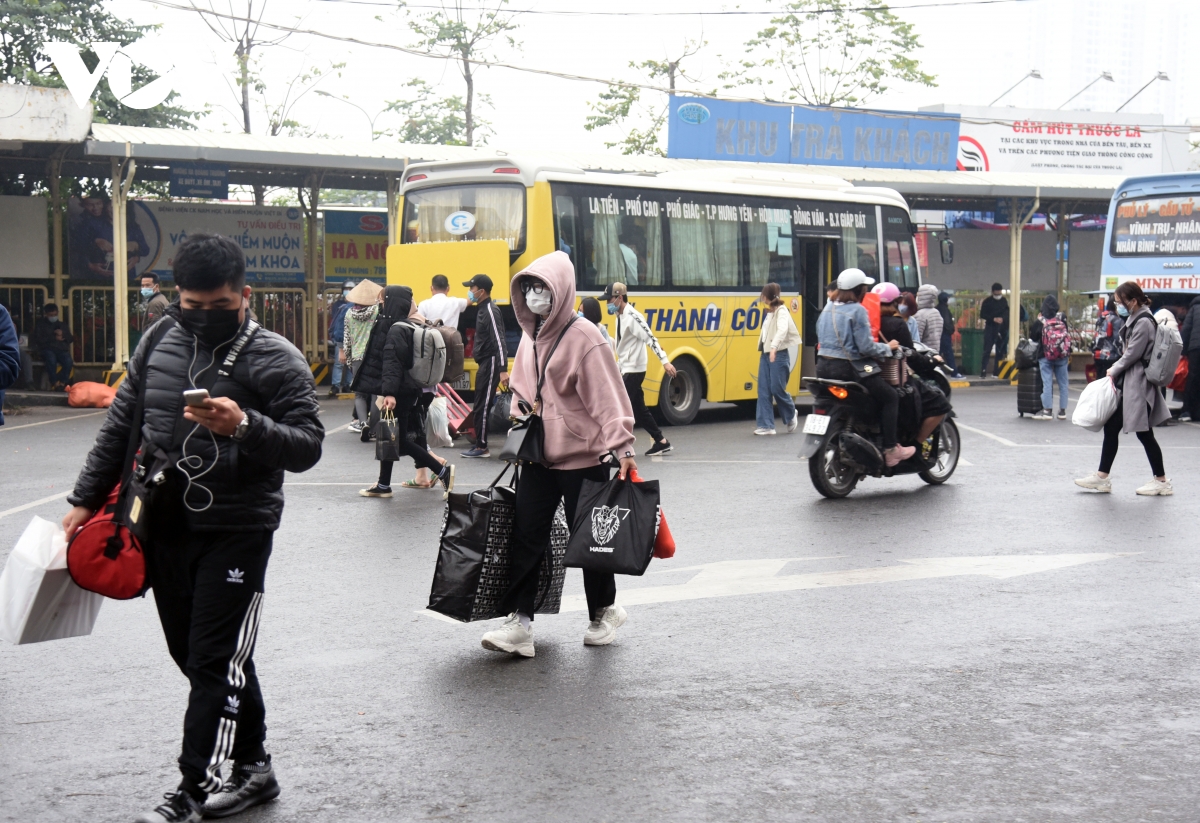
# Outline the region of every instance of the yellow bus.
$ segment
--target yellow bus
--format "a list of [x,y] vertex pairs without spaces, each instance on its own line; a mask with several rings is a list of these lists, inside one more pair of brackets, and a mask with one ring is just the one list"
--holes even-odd
[[[794,369],[788,387],[797,395],[801,374],[813,374],[816,318],[824,303],[824,286],[844,268],[858,267],[872,277],[881,278],[915,292],[921,280],[909,210],[901,195],[890,189],[857,187],[837,178],[742,167],[665,172],[654,175],[583,171],[526,158],[498,157],[489,159],[415,164],[407,169],[400,204],[399,242],[387,251],[387,282],[411,286],[418,301],[426,296],[434,274],[448,275],[454,295],[467,296],[460,284],[475,273],[487,273],[497,285],[492,296],[507,311],[511,355],[519,338],[509,305],[508,279],[540,256],[562,249],[574,262],[578,296],[598,295],[609,282],[626,282],[630,301],[645,317],[678,371],[670,381],[652,356],[645,383],[646,402],[672,425],[692,422],[702,402],[752,401],[757,397],[758,341],[762,314],[755,301],[766,282],[779,282],[785,297],[798,296],[797,324],[805,341],[799,369]],[[463,331],[474,330],[470,313],[462,321]]]

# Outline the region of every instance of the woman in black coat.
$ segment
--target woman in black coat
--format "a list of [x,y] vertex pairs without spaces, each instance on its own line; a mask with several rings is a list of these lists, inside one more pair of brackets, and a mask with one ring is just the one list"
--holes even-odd
[[[421,388],[410,379],[408,371],[412,364],[413,326],[407,321],[412,308],[412,290],[404,286],[390,286],[385,289],[383,305],[371,333],[360,369],[355,375],[352,388],[357,392],[366,392],[383,397],[383,408],[393,412],[397,426],[397,444],[399,453],[410,456],[417,466],[429,469],[443,486],[447,495],[453,487],[455,468],[451,463],[444,464],[408,436],[410,420],[420,418],[412,413],[421,401]],[[391,478],[394,460],[381,460],[379,479],[375,485],[358,493],[365,497],[392,497]]]

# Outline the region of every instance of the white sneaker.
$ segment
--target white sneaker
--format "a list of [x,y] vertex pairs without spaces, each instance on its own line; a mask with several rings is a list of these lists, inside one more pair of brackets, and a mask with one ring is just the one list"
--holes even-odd
[[1053,415],[1051,411],[1047,409],[1043,409],[1032,416],[1032,419],[1037,420],[1053,420]]
[[610,644],[616,639],[617,629],[627,621],[627,612],[617,604],[606,608],[601,613],[599,619],[591,621],[584,637],[584,644],[591,646],[601,646]]
[[793,418],[793,420],[789,423],[787,425],[786,429],[787,433],[794,433],[798,427],[798,421],[799,417],[798,412]]
[[1086,476],[1075,480],[1075,484],[1081,487],[1094,490],[1098,492],[1111,493],[1111,479],[1108,477],[1101,477],[1097,472],[1093,472]]
[[1173,488],[1170,480],[1161,481],[1154,479],[1135,490],[1136,494],[1146,496],[1169,496],[1173,495]]
[[517,655],[528,658],[535,657],[532,625],[527,629],[522,626],[515,612],[497,629],[487,632],[482,638],[481,644],[484,649]]
[[767,428],[759,427],[754,430],[754,435],[762,436],[771,435],[776,435],[776,429],[772,428]]

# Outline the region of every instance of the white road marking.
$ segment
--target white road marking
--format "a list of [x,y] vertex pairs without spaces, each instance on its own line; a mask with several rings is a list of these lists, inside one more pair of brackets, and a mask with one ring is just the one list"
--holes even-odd
[[960,421],[956,421],[957,427],[980,435],[986,437],[1009,447],[1019,447],[1020,444],[991,433],[968,425]]
[[48,503],[63,499],[69,495],[70,491],[60,493],[42,498],[4,511],[0,511],[0,518],[21,512]]
[[967,466],[974,466],[975,464],[965,459],[960,457],[958,461],[958,465]]
[[13,426],[8,425],[0,426],[0,433],[26,428],[79,419],[103,414],[107,414],[107,409],[98,411],[82,413],[67,417],[48,420]]
[[[789,563],[806,558],[724,561],[679,569],[699,568],[699,572],[685,584],[652,586],[621,590],[618,601],[623,607],[722,597],[960,576],[977,575],[1000,579],[1061,569],[1092,562],[1129,556],[1133,553],[1081,553],[1053,555],[1012,555],[923,558],[902,560],[903,565],[827,572],[780,575],[780,571]],[[563,597],[561,612],[586,611],[586,598],[581,595]],[[417,610],[419,614],[459,623],[427,610]]]

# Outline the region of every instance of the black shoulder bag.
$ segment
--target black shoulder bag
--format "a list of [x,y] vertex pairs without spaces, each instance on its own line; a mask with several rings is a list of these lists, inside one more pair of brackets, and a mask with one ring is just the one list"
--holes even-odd
[[544,367],[539,367],[536,339],[533,344],[535,374],[537,378],[534,409],[526,414],[514,417],[514,421],[500,455],[501,460],[529,463],[544,463],[544,429],[541,415],[541,393],[550,361],[559,344],[578,316],[573,315],[557,338],[549,353]]

